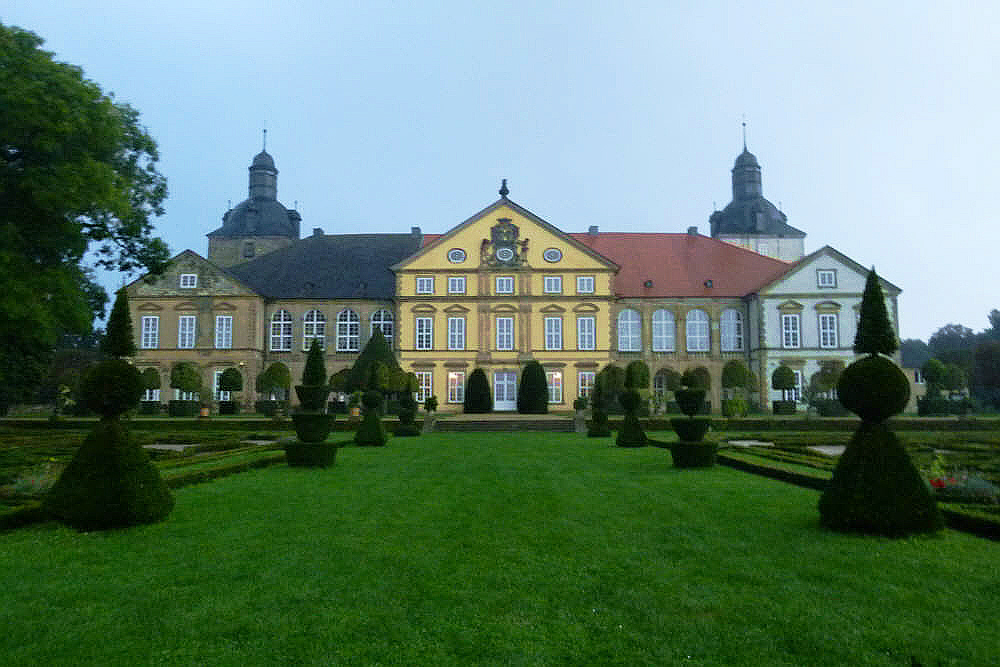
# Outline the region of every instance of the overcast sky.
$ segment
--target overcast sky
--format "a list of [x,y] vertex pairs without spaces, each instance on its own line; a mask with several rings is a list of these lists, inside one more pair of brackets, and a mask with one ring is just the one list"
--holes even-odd
[[136,107],[159,146],[170,195],[156,229],[175,253],[187,248],[207,254],[206,234],[219,226],[224,211],[247,197],[247,169],[267,127],[267,147],[278,167],[278,197],[289,209],[297,203],[304,235],[319,226],[327,233],[445,231],[496,199],[500,178],[509,178],[510,198],[568,233],[597,225],[604,231],[681,232],[694,225],[707,235],[709,214],[731,200],[730,168],[742,148],[741,119],[746,116],[749,148],[762,164],[764,192],[806,236],[807,253],[829,244],[900,287],[901,338],[926,338],[952,321],[982,331],[991,308],[999,308],[1000,221],[996,218],[1000,152],[1000,2],[841,2],[816,10],[812,3],[616,2],[262,2],[254,0],[148,2],[6,0],[0,22],[35,31],[59,60],[77,65],[106,91]]

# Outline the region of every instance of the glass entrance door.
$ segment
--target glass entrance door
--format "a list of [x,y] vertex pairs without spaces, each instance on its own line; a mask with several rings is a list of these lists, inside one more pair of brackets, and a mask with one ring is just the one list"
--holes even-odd
[[510,371],[498,371],[494,373],[494,411],[514,411],[517,409],[516,400],[516,393],[517,377],[516,372]]

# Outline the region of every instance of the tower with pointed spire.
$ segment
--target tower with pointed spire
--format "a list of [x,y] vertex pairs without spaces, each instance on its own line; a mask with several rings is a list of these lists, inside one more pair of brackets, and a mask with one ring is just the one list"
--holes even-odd
[[762,195],[761,167],[756,157],[746,147],[746,122],[743,126],[743,150],[736,159],[732,171],[732,200],[722,211],[714,211],[709,218],[711,236],[777,259],[795,261],[804,257],[804,239],[806,234],[787,223],[787,216]]
[[253,159],[249,168],[248,198],[224,214],[221,227],[209,233],[208,259],[220,266],[227,267],[243,263],[261,255],[286,246],[299,239],[301,217],[297,211],[286,209],[277,199],[277,178],[278,172],[273,159],[266,149],[266,130],[264,130],[264,144],[262,150]]

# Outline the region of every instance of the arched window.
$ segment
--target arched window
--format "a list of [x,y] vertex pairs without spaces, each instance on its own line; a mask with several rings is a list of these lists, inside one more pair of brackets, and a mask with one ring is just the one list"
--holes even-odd
[[671,369],[664,368],[660,370],[654,375],[653,382],[653,392],[654,396],[661,400],[665,399],[668,393],[677,389],[680,381],[680,375]]
[[722,312],[720,321],[721,337],[721,347],[722,351],[742,351],[744,346],[743,337],[743,320],[742,315],[738,310],[732,309],[728,309]]
[[282,309],[274,313],[271,320],[270,331],[270,351],[291,351],[292,345],[292,315],[287,311]]
[[675,320],[674,315],[671,311],[662,309],[654,312],[652,318],[652,350],[655,352],[671,352],[675,350]]
[[686,319],[686,339],[687,351],[692,352],[706,352],[710,351],[710,331],[708,315],[703,310],[695,309],[688,312]]
[[371,334],[376,330],[379,330],[391,347],[393,336],[393,316],[390,311],[383,309],[374,312],[371,317]]
[[619,351],[630,352],[637,352],[641,350],[640,322],[639,313],[635,310],[627,309],[620,312],[618,316],[618,347]]
[[310,310],[305,313],[303,320],[303,350],[309,350],[314,339],[318,341],[321,348],[325,348],[325,329],[326,319],[322,312],[318,310]]
[[356,312],[350,309],[345,309],[338,314],[337,321],[337,330],[336,334],[337,346],[336,348],[338,352],[355,352],[359,350],[360,336],[360,319]]

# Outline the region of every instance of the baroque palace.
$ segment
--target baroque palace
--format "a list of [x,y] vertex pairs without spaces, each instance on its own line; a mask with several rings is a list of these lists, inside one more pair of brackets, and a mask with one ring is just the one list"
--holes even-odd
[[[650,366],[655,394],[666,393],[665,370],[707,369],[712,379],[709,395],[715,412],[720,407],[722,366],[733,358],[744,361],[759,379],[753,399],[764,405],[782,396],[770,388],[770,376],[780,363],[793,368],[800,389],[825,361],[850,362],[866,269],[828,245],[805,256],[803,232],[789,225],[786,216],[762,195],[760,164],[745,146],[732,168],[732,202],[709,217],[710,237],[691,227],[680,233],[626,233],[602,231],[596,223],[584,231],[565,232],[510,199],[505,180],[495,201],[442,234],[423,234],[418,227],[401,234],[325,234],[321,228],[300,239],[300,215],[277,201],[277,168],[266,150],[255,156],[249,170],[249,198],[225,213],[222,226],[209,233],[207,259],[188,249],[173,257],[165,274],[140,278],[127,287],[137,339],[136,367],[157,369],[167,388],[171,366],[182,361],[195,363],[213,400],[229,399],[218,391],[218,376],[227,368],[238,367],[245,382],[240,401],[252,405],[256,377],[275,361],[287,365],[295,382],[301,375],[307,350],[314,339],[323,343],[330,373],[351,366],[374,329],[382,330],[404,369],[417,375],[420,399],[436,394],[442,410],[461,410],[466,380],[475,368],[483,368],[492,385],[496,410],[514,410],[520,370],[532,358],[545,367],[552,408],[571,408],[574,397],[588,394],[598,371],[609,362],[623,366],[638,358]],[[883,280],[888,312],[898,332],[897,287]],[[149,390],[146,400],[175,399],[176,390]]]

